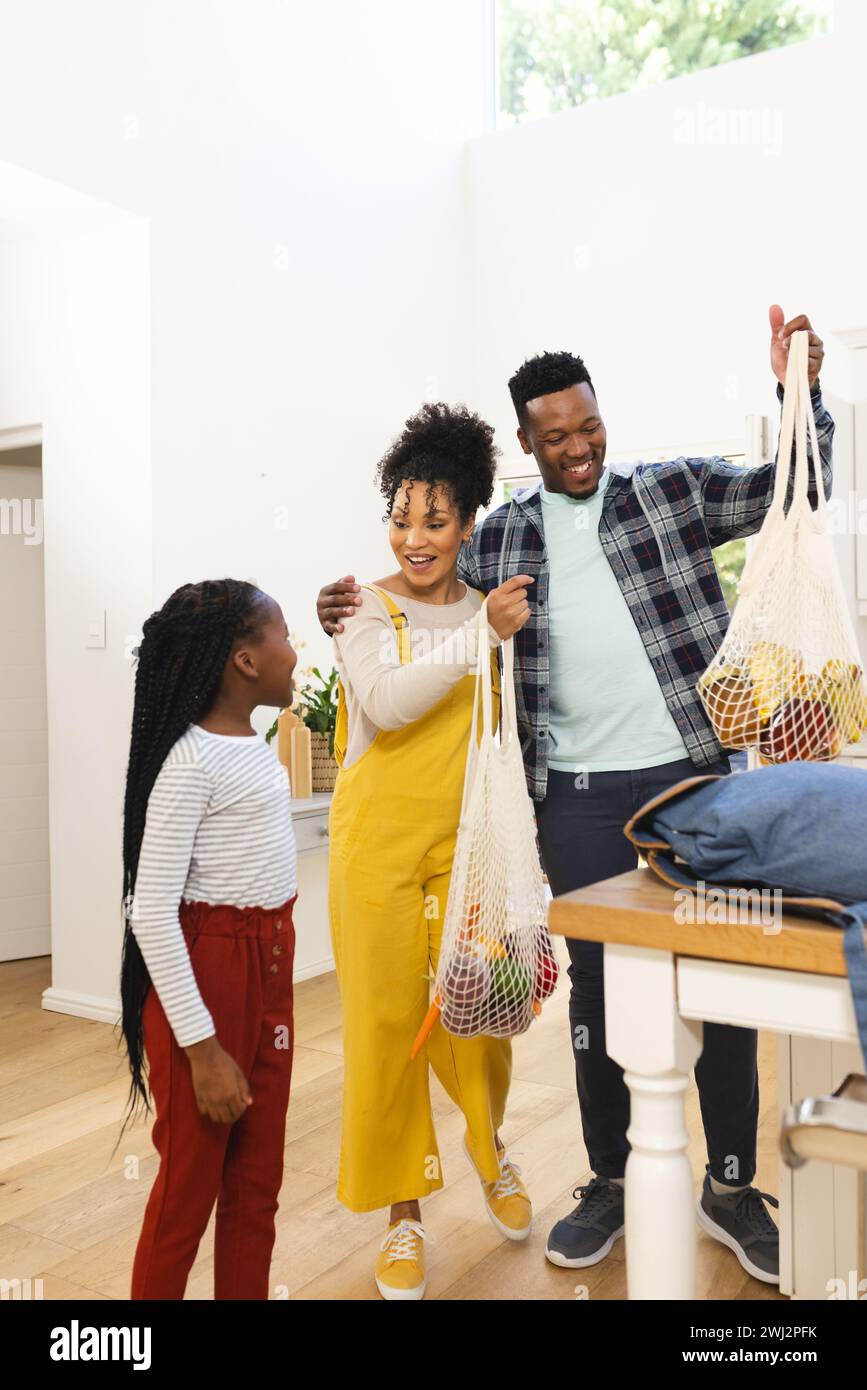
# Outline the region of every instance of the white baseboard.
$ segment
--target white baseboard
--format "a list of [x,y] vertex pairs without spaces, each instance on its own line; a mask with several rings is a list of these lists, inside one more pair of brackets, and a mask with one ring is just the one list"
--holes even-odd
[[[42,1009],[115,1025],[122,1016],[120,1001],[100,996],[94,996],[50,987],[42,993]],[[293,984],[333,971],[335,967],[333,957],[328,956],[301,969],[293,974]]]
[[297,983],[335,970],[335,963],[333,957],[329,955],[321,960],[296,970],[293,975],[293,983]]
[[121,1016],[120,1001],[109,998],[62,990],[50,986],[42,995],[42,1007],[48,1010],[111,1024],[117,1023]]

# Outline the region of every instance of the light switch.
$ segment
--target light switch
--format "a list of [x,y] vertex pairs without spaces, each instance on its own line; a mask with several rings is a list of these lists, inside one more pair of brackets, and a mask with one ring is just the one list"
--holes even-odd
[[97,616],[93,617],[88,621],[87,630],[86,647],[104,649],[106,645],[106,610],[101,610]]

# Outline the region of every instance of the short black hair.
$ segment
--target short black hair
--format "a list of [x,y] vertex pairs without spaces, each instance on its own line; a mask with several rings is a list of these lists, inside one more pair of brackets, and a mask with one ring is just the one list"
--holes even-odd
[[377,465],[376,478],[391,511],[399,485],[404,479],[427,483],[430,499],[436,484],[446,485],[463,524],[481,507],[487,506],[492,496],[499,450],[493,443],[494,429],[462,403],[452,406],[441,402],[429,403],[405,421],[404,429]]
[[508,385],[519,422],[523,426],[527,420],[526,403],[540,396],[564,390],[570,386],[586,383],[595,394],[591,377],[582,359],[567,352],[544,352],[525,361],[509,380]]

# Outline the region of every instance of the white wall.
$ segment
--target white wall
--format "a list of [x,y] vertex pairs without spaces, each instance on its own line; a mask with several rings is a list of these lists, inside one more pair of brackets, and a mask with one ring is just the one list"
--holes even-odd
[[[851,356],[832,335],[867,326],[867,277],[864,273],[864,240],[867,218],[864,159],[867,100],[862,58],[867,48],[867,4],[862,0],[835,0],[832,34],[476,139],[469,145],[466,175],[470,245],[472,400],[495,425],[508,462],[526,462],[515,440],[516,421],[505,383],[524,358],[544,350],[570,350],[585,358],[600,402],[612,457],[706,452],[743,439],[746,414],[769,415],[774,448],[780,413],[769,363],[768,306],[778,301],[788,317],[805,312],[827,346],[822,378],[827,395],[856,400]],[[855,481],[848,407],[837,430],[835,496],[845,497]],[[855,608],[855,537],[846,536],[838,547],[847,592]],[[867,620],[861,618],[858,634],[867,659]]]
[[[376,578],[388,565],[388,547],[376,524],[384,507],[371,482],[375,461],[428,389],[449,399],[464,394],[468,366],[462,165],[464,140],[485,127],[483,0],[332,0],[328,5],[289,0],[88,0],[1,1],[0,159],[148,220],[151,349],[133,341],[147,326],[137,278],[147,270],[147,230],[111,227],[33,247],[32,205],[18,210],[10,193],[0,212],[17,240],[0,247],[0,320],[4,320],[0,426],[43,421],[45,491],[57,499],[46,533],[49,714],[63,731],[52,738],[53,1003],[102,1015],[116,996],[119,953],[120,811],[133,679],[119,645],[180,582],[226,573],[255,579],[282,602],[290,627],[306,640],[301,665],[330,662],[331,645],[315,624],[315,595],[322,582],[354,569],[360,578]],[[109,648],[103,653],[84,650],[81,625],[100,606],[110,609]],[[145,421],[129,395],[151,381],[153,410]],[[45,292],[50,287],[53,307],[39,332],[33,309]]]
[[539,351],[566,349],[584,356],[597,389],[613,452],[649,451],[656,446],[741,437],[746,413],[779,414],[769,366],[768,305],[779,301],[788,317],[806,311],[829,352],[823,378],[845,395],[844,365],[831,331],[867,325],[867,277],[863,274],[866,195],[863,175],[867,96],[863,77],[867,8],[862,0],[837,0],[832,34],[474,140],[469,147],[467,186],[472,252],[473,397],[514,453],[515,421],[505,383],[524,358]]
[[[120,932],[122,794],[128,749],[131,676],[126,650],[152,595],[150,448],[148,232],[144,219],[104,207],[46,181],[0,165],[0,430],[40,424],[43,440],[45,630],[49,757],[49,811],[53,972],[48,1004],[108,1018],[117,989]],[[88,622],[107,609],[107,646],[101,650],[86,648]]]
[[[320,583],[354,568],[366,579],[382,573],[386,551],[375,526],[382,509],[372,486],[374,463],[435,376],[446,398],[462,392],[467,361],[463,269],[462,142],[484,128],[481,0],[332,0],[328,5],[289,0],[155,0],[93,0],[85,6],[54,0],[2,4],[3,80],[0,86],[0,155],[149,217],[152,230],[154,562],[156,603],[181,582],[224,572],[257,579],[283,603],[290,626],[311,642],[303,657],[329,659],[330,645],[316,627],[314,603]],[[291,509],[288,530],[275,525],[282,505]]]

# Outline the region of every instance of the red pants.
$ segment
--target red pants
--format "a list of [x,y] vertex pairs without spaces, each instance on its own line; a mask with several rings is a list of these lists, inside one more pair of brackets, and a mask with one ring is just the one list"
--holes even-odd
[[198,1113],[189,1059],[174,1037],[154,987],[149,988],[143,1011],[143,1040],[149,1066],[149,1083],[157,1112],[151,1135],[161,1163],[148,1200],[133,1266],[131,1300],[182,1300],[188,1276],[215,1203],[214,1292],[215,1300],[267,1300],[278,1196],[282,1181],[286,1115],[290,1089],[294,1040],[292,983],[294,951],[293,898],[280,908],[268,910],[181,902],[179,914],[199,989],[214,1021],[217,1039],[246,1076],[254,1102],[234,1124],[218,1123]]

